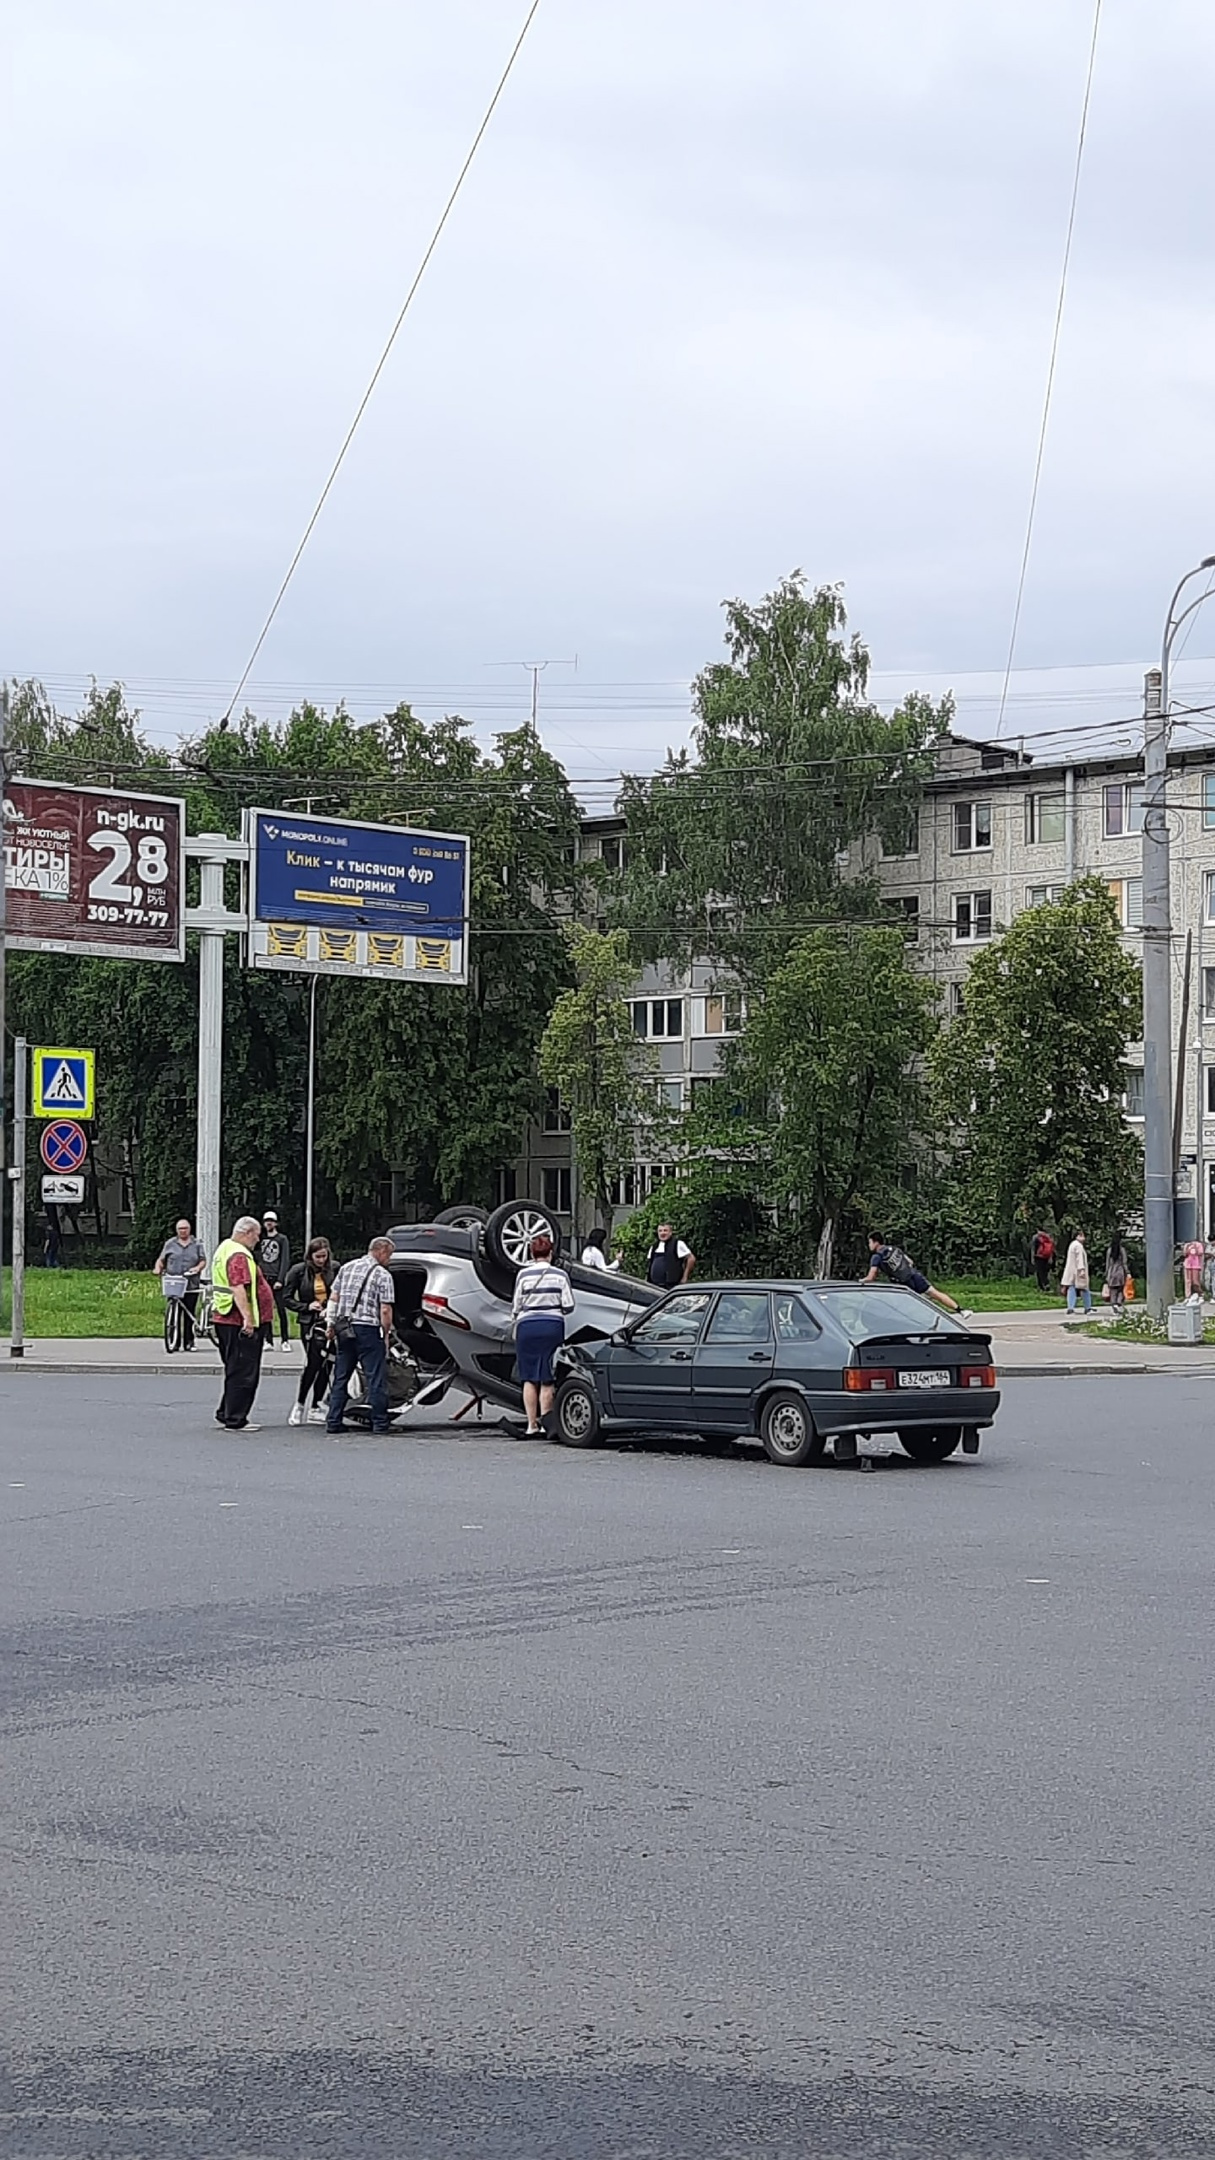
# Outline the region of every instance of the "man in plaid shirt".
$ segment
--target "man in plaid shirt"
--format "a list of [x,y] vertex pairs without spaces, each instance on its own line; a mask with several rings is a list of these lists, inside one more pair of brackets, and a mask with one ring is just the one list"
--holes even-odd
[[391,1239],[381,1236],[372,1239],[366,1256],[344,1263],[335,1276],[325,1314],[330,1342],[336,1346],[336,1361],[328,1405],[327,1430],[333,1436],[345,1429],[344,1418],[350,1380],[357,1365],[362,1370],[374,1432],[388,1431],[387,1346],[393,1324],[395,1287],[385,1264],[393,1249]]

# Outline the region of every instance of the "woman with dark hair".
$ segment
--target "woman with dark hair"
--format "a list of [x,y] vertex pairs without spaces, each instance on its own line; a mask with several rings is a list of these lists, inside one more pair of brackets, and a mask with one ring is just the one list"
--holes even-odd
[[298,1315],[301,1339],[305,1352],[305,1363],[296,1401],[289,1416],[288,1425],[299,1426],[305,1422],[305,1407],[310,1390],[313,1403],[306,1422],[324,1424],[326,1415],[319,1406],[329,1387],[331,1368],[325,1313],[336,1270],[328,1239],[318,1235],[309,1242],[303,1259],[288,1270],[283,1293],[286,1307]]
[[1104,1277],[1107,1295],[1112,1310],[1116,1315],[1123,1310],[1129,1267],[1121,1235],[1116,1231],[1111,1236],[1106,1255]]
[[574,1296],[566,1271],[552,1262],[552,1240],[543,1232],[531,1241],[529,1261],[521,1267],[516,1278],[512,1304],[518,1372],[523,1386],[528,1438],[541,1436],[540,1420],[551,1410],[554,1396],[553,1355],[564,1338],[564,1315],[574,1309]]

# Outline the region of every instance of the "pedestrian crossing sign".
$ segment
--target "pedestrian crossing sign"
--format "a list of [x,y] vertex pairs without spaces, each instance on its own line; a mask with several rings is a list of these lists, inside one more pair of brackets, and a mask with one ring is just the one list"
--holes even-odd
[[92,1050],[54,1047],[35,1047],[33,1051],[33,1110],[36,1117],[53,1118],[67,1115],[78,1120],[91,1120],[94,1114],[95,1054]]

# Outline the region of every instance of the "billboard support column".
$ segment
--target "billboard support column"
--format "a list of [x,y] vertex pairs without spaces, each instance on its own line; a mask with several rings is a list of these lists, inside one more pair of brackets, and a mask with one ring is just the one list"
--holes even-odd
[[[204,929],[200,931],[199,972],[199,1033],[196,1178],[196,1232],[210,1260],[219,1241],[220,1170],[222,1103],[224,930]],[[224,852],[211,859],[203,854],[200,866],[200,911],[218,918],[224,911]],[[231,848],[224,835],[199,835],[202,846],[211,841],[224,850]]]
[[12,1197],[12,1302],[10,1332],[10,1358],[19,1359],[24,1357],[26,1176],[26,1129],[28,1054],[26,1038],[17,1037],[14,1044],[13,1129],[13,1160],[9,1172]]
[[319,977],[314,973],[310,983],[309,1006],[307,1092],[306,1104],[304,1249],[302,1254],[306,1259],[313,1232],[315,1122],[315,1088],[317,997]]

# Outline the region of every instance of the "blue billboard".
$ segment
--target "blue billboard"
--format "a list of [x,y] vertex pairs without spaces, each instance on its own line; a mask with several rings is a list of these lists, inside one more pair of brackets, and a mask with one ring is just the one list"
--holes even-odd
[[245,834],[250,846],[250,964],[294,972],[350,974],[376,979],[467,982],[469,839],[426,830],[253,809],[246,813]]

